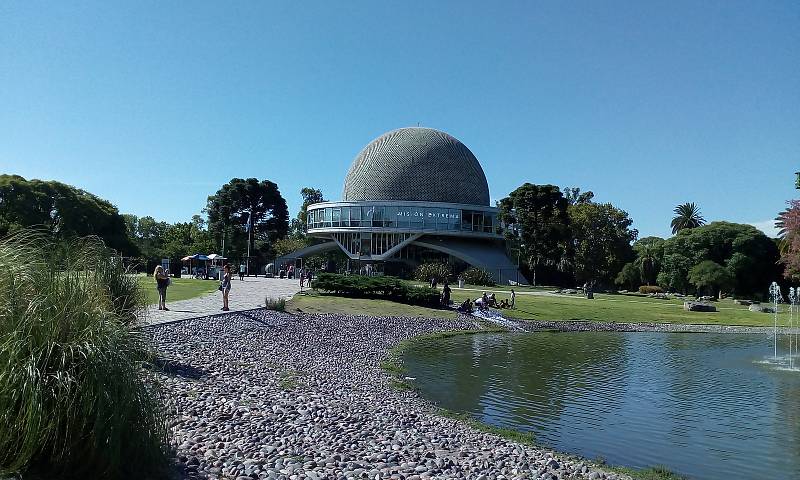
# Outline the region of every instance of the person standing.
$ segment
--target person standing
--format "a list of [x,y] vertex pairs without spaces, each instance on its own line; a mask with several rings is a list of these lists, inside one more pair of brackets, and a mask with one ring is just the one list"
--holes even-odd
[[165,304],[166,300],[166,290],[170,283],[169,278],[166,274],[162,266],[160,265],[156,267],[153,275],[156,282],[156,286],[159,294],[159,310],[169,311]]
[[231,287],[231,275],[230,266],[226,263],[223,268],[223,272],[224,272],[220,286],[223,296],[223,306],[221,310],[225,311],[229,311],[229,294]]
[[301,290],[304,286],[305,276],[305,273],[302,269],[300,272],[300,284]]
[[442,301],[442,305],[446,307],[450,306],[450,300],[451,290],[447,281],[445,281],[443,286]]
[[511,289],[511,295],[510,304],[510,308],[513,309],[515,308],[515,301],[516,295],[514,289]]

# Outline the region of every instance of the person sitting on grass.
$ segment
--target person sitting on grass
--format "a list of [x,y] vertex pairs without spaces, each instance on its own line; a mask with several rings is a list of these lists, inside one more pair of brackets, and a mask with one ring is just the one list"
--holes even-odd
[[497,308],[506,309],[510,307],[509,301],[506,299],[502,299],[499,304]]
[[457,310],[462,313],[472,313],[473,309],[472,304],[469,298],[466,298],[458,308]]
[[495,293],[493,293],[489,296],[488,305],[491,307],[497,307],[498,304],[497,301]]

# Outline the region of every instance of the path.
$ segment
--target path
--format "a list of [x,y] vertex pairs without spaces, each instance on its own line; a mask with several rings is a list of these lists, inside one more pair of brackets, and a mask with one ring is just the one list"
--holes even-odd
[[[229,307],[231,312],[248,310],[263,307],[266,297],[289,299],[300,291],[299,280],[268,278],[246,277],[243,281],[239,281],[237,276],[232,279],[232,286],[229,296]],[[169,302],[169,290],[167,296],[167,306],[170,311],[159,311],[156,305],[150,305],[140,318],[143,324],[151,325],[217,314],[221,313],[222,301],[221,292],[217,291],[190,299],[173,302]]]

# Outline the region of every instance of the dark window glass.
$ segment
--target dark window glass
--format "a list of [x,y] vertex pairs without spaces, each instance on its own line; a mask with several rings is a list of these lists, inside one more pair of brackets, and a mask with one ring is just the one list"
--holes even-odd
[[461,210],[461,230],[472,230],[472,212],[468,210]]
[[374,206],[376,207],[371,207],[372,211],[372,225],[376,227],[381,227],[385,226],[384,221],[384,213],[385,207],[381,206]]
[[384,220],[385,226],[390,227],[397,227],[398,225],[397,221],[398,209],[397,207],[385,207],[385,216]]

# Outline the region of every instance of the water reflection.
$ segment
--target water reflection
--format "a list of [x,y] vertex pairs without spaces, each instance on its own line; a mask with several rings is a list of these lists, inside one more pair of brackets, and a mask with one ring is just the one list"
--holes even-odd
[[759,335],[737,335],[592,332],[586,333],[487,334],[454,337],[420,344],[406,353],[406,365],[424,394],[445,408],[470,413],[488,423],[533,432],[542,443],[590,458],[601,456],[613,463],[640,467],[663,463],[677,471],[698,478],[800,478],[800,375],[756,363],[771,351],[771,338]]

